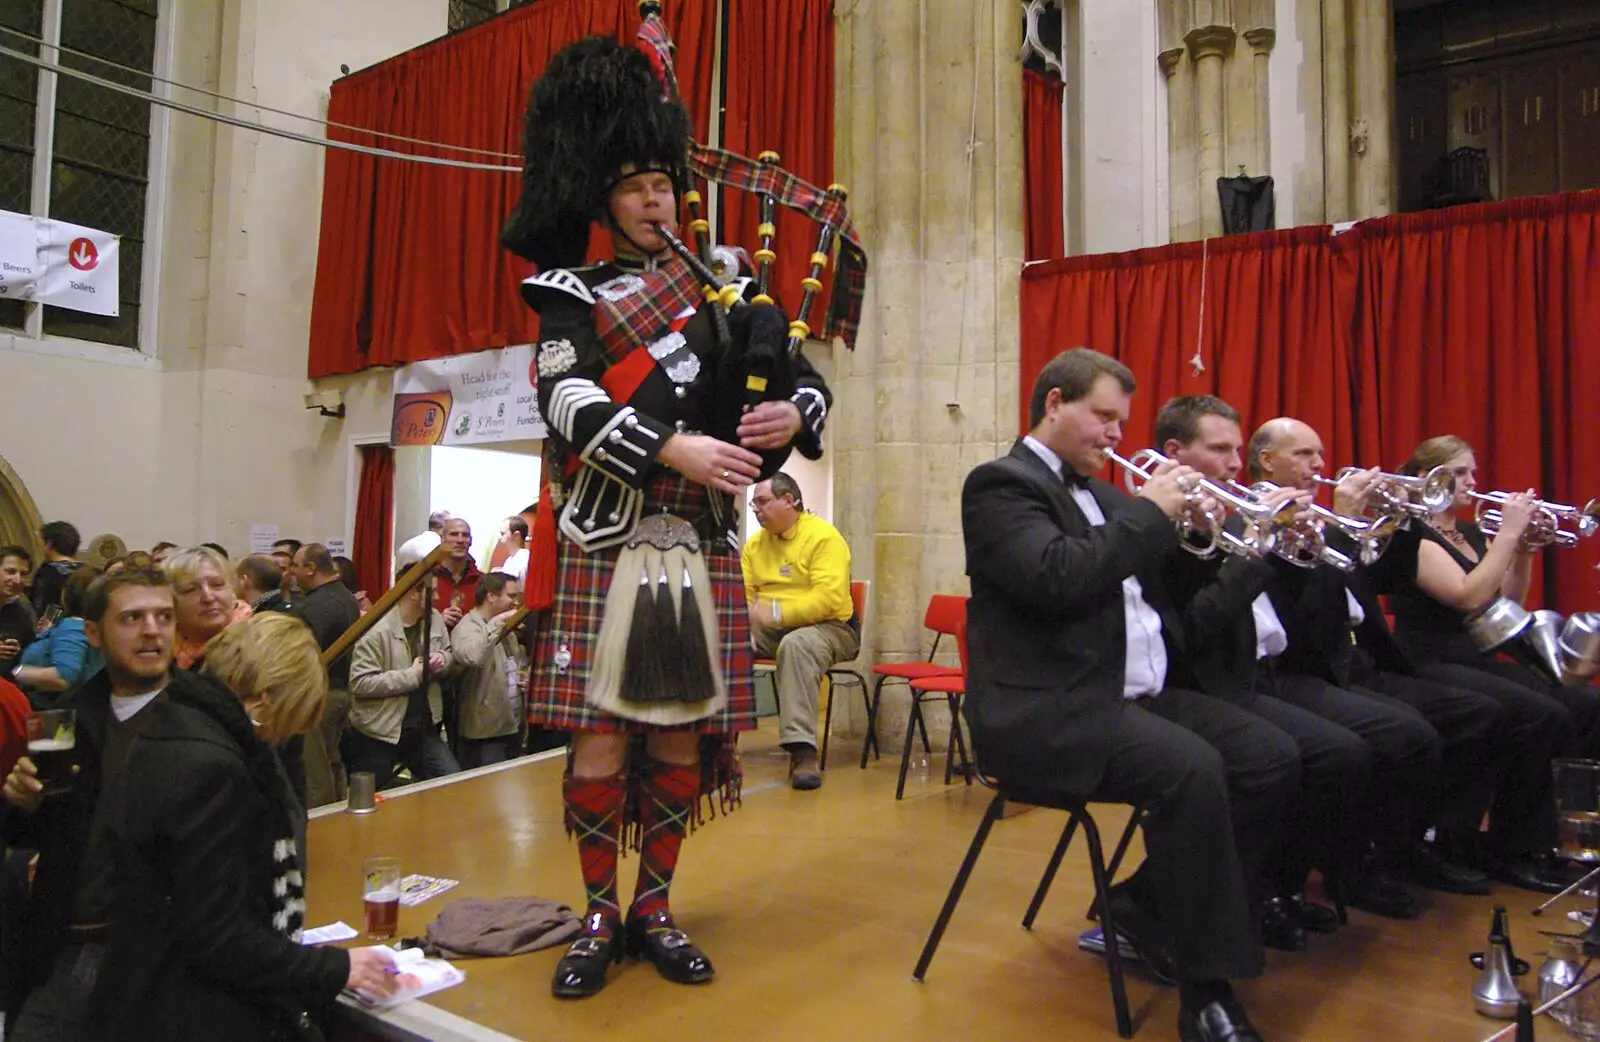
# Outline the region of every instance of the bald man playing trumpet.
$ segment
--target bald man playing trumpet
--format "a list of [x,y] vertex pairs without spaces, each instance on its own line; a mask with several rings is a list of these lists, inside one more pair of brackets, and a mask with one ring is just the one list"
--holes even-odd
[[[1381,881],[1394,872],[1432,889],[1471,894],[1488,892],[1486,873],[1457,862],[1477,859],[1476,852],[1451,842],[1433,848],[1421,842],[1422,825],[1433,825],[1443,837],[1474,835],[1492,796],[1496,815],[1511,829],[1500,854],[1482,863],[1496,878],[1526,888],[1545,892],[1556,881],[1535,859],[1531,841],[1511,823],[1548,819],[1548,769],[1527,764],[1547,764],[1553,724],[1532,705],[1508,705],[1475,690],[1422,678],[1395,641],[1378,600],[1408,568],[1414,572],[1421,535],[1415,523],[1402,527],[1376,562],[1361,564],[1352,539],[1331,524],[1324,528],[1330,545],[1344,550],[1358,562],[1348,574],[1325,565],[1313,569],[1279,568],[1267,591],[1288,638],[1277,671],[1281,696],[1318,713],[1340,714],[1340,691],[1415,709],[1444,742],[1434,783],[1416,794],[1416,818],[1403,848],[1391,839],[1373,852],[1370,867]],[[1252,480],[1315,491],[1325,464],[1323,442],[1313,427],[1295,418],[1280,417],[1262,424],[1250,438],[1246,462]],[[1333,512],[1360,519],[1379,484],[1381,469],[1351,471],[1334,490]],[[1393,890],[1394,910],[1400,912],[1402,891]]]

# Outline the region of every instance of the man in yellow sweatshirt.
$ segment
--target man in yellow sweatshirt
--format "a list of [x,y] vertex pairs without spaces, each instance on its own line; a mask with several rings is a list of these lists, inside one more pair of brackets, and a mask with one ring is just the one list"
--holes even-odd
[[791,756],[790,776],[793,789],[812,791],[823,784],[817,758],[817,715],[821,681],[829,667],[856,657],[860,648],[850,589],[850,549],[841,534],[830,523],[805,511],[801,491],[792,477],[782,473],[753,487],[751,506],[761,528],[744,547],[742,566],[757,655],[775,659],[781,743]]

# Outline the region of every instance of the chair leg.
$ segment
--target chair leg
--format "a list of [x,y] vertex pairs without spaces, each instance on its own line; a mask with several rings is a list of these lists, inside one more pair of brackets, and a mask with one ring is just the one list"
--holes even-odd
[[959,739],[958,709],[956,703],[957,695],[951,694],[946,696],[950,712],[950,732],[947,742],[947,750],[944,783],[947,787],[951,782],[953,775],[954,752],[956,743]]
[[1119,938],[1116,933],[1109,897],[1110,881],[1106,869],[1099,833],[1092,816],[1085,810],[1081,816],[1090,856],[1090,863],[1096,891],[1101,900],[1101,926],[1106,945],[1106,959],[1110,981],[1118,1033],[1123,1038],[1133,1038],[1133,1029],[1128,1004]]
[[1022,929],[1031,930],[1037,915],[1057,873],[1062,860],[1079,825],[1079,815],[1075,812],[1071,812],[1067,823],[1053,852],[1023,919]]
[[869,727],[864,740],[863,757],[870,746],[872,754],[875,759],[882,758],[875,730],[871,723],[873,715],[873,703],[864,677],[858,673],[854,673],[863,702],[869,718]]
[[921,699],[917,692],[912,690],[911,714],[908,720],[907,730],[902,755],[896,793],[896,801],[902,799],[909,765],[909,759],[915,732],[918,725],[922,723],[921,718]]
[[[926,726],[925,720],[919,711],[917,718],[917,723],[920,728],[922,741],[925,755],[930,756],[930,758],[932,753],[931,744]],[[914,699],[920,706],[920,698],[913,692]]]
[[922,982],[936,950],[994,823],[1000,817],[1003,810],[1004,796],[997,794],[988,807],[922,951],[912,976],[915,981]]
[[[864,770],[867,766],[869,747],[875,751],[878,747],[878,742],[876,728],[876,719],[881,701],[881,689],[890,677],[880,675],[875,683],[868,709],[868,727],[866,743],[864,743],[859,767]],[[865,688],[863,694],[865,698]]]
[[829,684],[828,701],[824,714],[823,729],[819,752],[819,770],[825,770],[827,765],[827,754],[829,741],[831,733],[831,719],[836,689],[833,679],[829,674],[828,679]]
[[976,772],[970,757],[965,738],[959,709],[962,696],[957,694],[954,698],[954,707],[952,711],[952,733],[956,748],[959,752],[961,758],[962,770],[966,785],[970,787],[973,782],[973,777]]
[[1134,835],[1142,822],[1143,816],[1143,810],[1138,807],[1133,807],[1128,822],[1120,838],[1112,859],[1106,868],[1109,876],[1113,881],[1130,846]]

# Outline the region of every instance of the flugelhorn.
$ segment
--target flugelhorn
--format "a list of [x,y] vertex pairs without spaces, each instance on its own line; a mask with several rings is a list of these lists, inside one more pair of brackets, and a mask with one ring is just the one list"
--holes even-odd
[[[1188,501],[1184,512],[1175,519],[1183,549],[1198,557],[1210,558],[1220,550],[1239,556],[1258,557],[1271,548],[1273,519],[1280,512],[1235,495],[1228,490],[1204,478],[1199,478],[1186,491]],[[1103,452],[1108,461],[1115,464],[1125,472],[1125,483],[1129,491],[1136,494],[1153,474],[1154,469],[1169,461],[1168,457],[1153,449],[1140,450],[1130,459],[1121,456],[1108,447]],[[1224,515],[1201,502],[1207,496],[1241,514],[1246,522],[1243,534],[1238,536],[1226,530]]]
[[[1535,499],[1532,504],[1533,516],[1521,542],[1525,548],[1536,549],[1551,545],[1575,547],[1579,539],[1593,536],[1600,527],[1600,499],[1592,499],[1582,507]],[[1492,537],[1498,533],[1502,519],[1501,507],[1514,493],[1499,491],[1484,493],[1473,491],[1468,493],[1476,502],[1475,519],[1486,536]],[[1562,526],[1572,525],[1571,531]]]
[[[1370,494],[1378,499],[1375,514],[1427,518],[1449,510],[1454,500],[1456,489],[1455,475],[1447,466],[1439,466],[1420,476],[1380,472]],[[1318,475],[1314,479],[1318,484],[1337,486],[1353,474],[1363,472],[1361,467],[1344,467],[1331,479]]]

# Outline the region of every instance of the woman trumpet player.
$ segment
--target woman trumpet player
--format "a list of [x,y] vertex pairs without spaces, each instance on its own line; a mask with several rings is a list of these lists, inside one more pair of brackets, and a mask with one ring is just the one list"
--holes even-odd
[[[1443,465],[1455,477],[1455,496],[1450,508],[1424,523],[1414,571],[1398,574],[1390,599],[1396,638],[1423,676],[1492,696],[1501,704],[1506,714],[1502,731],[1517,736],[1508,744],[1520,747],[1519,757],[1542,763],[1551,756],[1593,756],[1600,752],[1600,703],[1592,689],[1577,690],[1546,680],[1520,664],[1482,654],[1467,632],[1464,619],[1501,596],[1519,602],[1529,590],[1534,549],[1524,538],[1534,520],[1536,500],[1532,490],[1504,497],[1498,530],[1490,539],[1476,523],[1458,517],[1475,505],[1476,459],[1471,446],[1458,436],[1444,435],[1421,442],[1400,470],[1405,475],[1421,475]],[[1550,771],[1543,768],[1528,775],[1539,780],[1540,793],[1510,793],[1522,811],[1512,812],[1506,805],[1507,792],[1497,792],[1491,815],[1489,868],[1506,867],[1551,848],[1555,836],[1549,793]],[[1525,879],[1509,880],[1526,886],[1544,876],[1546,885],[1529,887],[1546,891],[1559,882],[1546,870]]]

